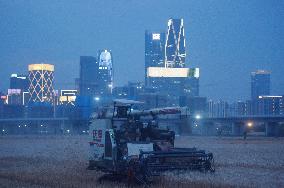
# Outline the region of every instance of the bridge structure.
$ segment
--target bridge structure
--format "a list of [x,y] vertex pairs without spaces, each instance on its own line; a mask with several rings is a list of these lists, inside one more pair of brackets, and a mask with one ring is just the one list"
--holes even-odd
[[254,126],[257,125],[263,124],[265,127],[265,135],[268,136],[280,136],[280,130],[284,128],[284,115],[280,115],[264,116],[259,115],[255,116],[246,116],[224,117],[208,117],[197,119],[194,120],[198,122],[199,122],[203,128],[203,134],[209,134],[215,129],[219,127],[217,126],[226,126],[231,128],[231,135],[235,136],[239,136],[241,135],[249,129],[253,129]]
[[[280,136],[279,134],[281,129],[284,130],[284,116],[247,116],[225,117],[195,117],[188,115],[169,115],[167,116],[162,116],[158,118],[159,123],[161,126],[169,128],[173,130],[178,134],[189,134],[198,127],[200,134],[205,135],[216,135],[218,129],[226,127],[226,130],[229,130],[231,136],[241,136],[248,128],[253,129],[254,125],[260,124],[264,125],[265,129],[265,136]],[[55,118],[14,118],[0,119],[0,131],[2,131],[2,134],[6,134],[39,133],[61,134],[64,133],[82,133],[87,132],[88,126],[87,120],[78,120],[72,119],[65,117]]]
[[173,115],[169,116],[166,116],[158,118],[159,124],[165,127],[169,127],[175,131],[180,134],[187,134],[194,133],[192,134],[211,135],[217,135],[219,130],[224,129],[227,135],[236,136],[240,136],[244,134],[244,132],[248,132],[250,130],[254,130],[258,127],[264,127],[264,134],[267,136],[283,136],[284,126],[284,115],[262,116],[245,116],[223,117],[205,117],[199,116],[193,117],[195,116],[188,116]]
[[[45,117],[41,118],[37,117],[39,118],[10,118],[0,119],[0,130],[2,134],[54,134],[58,134],[71,133],[76,131],[80,131],[82,134],[82,131],[87,131],[86,124],[88,123],[84,122],[84,126],[80,127],[79,125],[77,127],[76,124],[82,123],[82,120],[72,119],[71,119],[67,117],[61,117],[47,118]],[[80,130],[73,130],[77,128]]]

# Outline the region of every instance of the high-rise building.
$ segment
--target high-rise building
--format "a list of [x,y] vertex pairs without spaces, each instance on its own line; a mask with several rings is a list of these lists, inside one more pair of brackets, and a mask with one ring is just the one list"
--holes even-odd
[[29,85],[28,76],[25,75],[11,74],[10,81],[10,89],[21,89],[21,91],[28,91]]
[[190,72],[188,77],[186,78],[184,82],[185,82],[184,85],[182,93],[187,96],[195,97],[199,96],[199,85],[200,69],[198,68],[192,68],[188,70],[190,71]]
[[165,51],[165,67],[170,68],[181,68],[185,67],[185,59],[186,55],[185,46],[185,41],[184,26],[183,19],[169,19],[168,22],[168,26],[166,38]]
[[257,107],[256,111],[257,115],[283,115],[284,113],[284,96],[278,96],[264,95],[260,95],[257,101]]
[[[4,104],[6,103],[7,99],[7,95],[4,95],[0,90],[0,107]],[[0,117],[2,112],[0,108]]]
[[199,96],[199,68],[177,68],[153,67],[149,67],[147,70],[148,83],[148,88],[150,87],[154,89],[158,92],[167,93],[171,95],[179,96],[183,95],[192,96]]
[[23,104],[22,99],[22,94],[21,89],[8,89],[8,96],[7,94],[8,100],[8,104],[11,105],[21,105]]
[[29,77],[28,75],[29,81],[29,94],[30,96],[29,103],[41,103],[45,102],[49,103],[53,103],[54,95],[54,65],[48,64],[30,64],[28,67],[29,73]]
[[24,75],[12,74],[10,78],[10,87],[8,90],[8,104],[13,105],[23,105],[25,101],[25,95],[28,91],[29,87],[29,83],[28,76]]
[[258,70],[256,71],[251,73],[251,99],[253,100],[257,100],[259,96],[264,95],[270,95],[270,76],[271,72],[264,70]]
[[144,85],[140,82],[128,82],[128,85],[116,87],[114,88],[113,93],[114,98],[122,99],[123,98],[125,99],[138,100],[137,98],[139,94],[144,92]]
[[114,98],[119,99],[126,99],[130,98],[128,97],[129,91],[127,90],[129,90],[128,86],[116,86],[118,87],[114,87],[113,92],[113,94]]
[[207,106],[208,104],[208,117],[228,117],[229,113],[229,104],[225,101],[219,100],[217,101],[209,100]]
[[112,92],[113,88],[113,60],[111,51],[107,50],[99,50],[96,58],[92,56],[80,56],[80,67],[79,92],[80,96],[90,97],[91,103],[96,106],[100,103],[103,104],[107,103],[111,97]]
[[248,101],[238,101],[235,103],[230,105],[232,109],[233,107],[234,109],[234,113],[232,113],[232,116],[242,116],[253,115],[252,112],[252,104],[250,100],[246,100]]
[[146,30],[145,33],[145,84],[148,85],[147,72],[147,68],[152,67],[164,67],[165,65],[165,33],[163,32],[151,32]]
[[81,96],[95,96],[97,91],[98,83],[99,76],[98,75],[99,65],[95,57],[91,56],[80,56],[80,77],[79,86],[80,90],[79,92]]
[[113,88],[113,60],[111,51],[107,50],[99,50],[98,55],[98,63],[99,61],[98,74],[99,77],[98,82],[98,94],[99,96],[104,97],[111,95]]
[[[170,96],[172,102],[171,103],[173,106],[178,105],[179,96],[199,96],[199,68],[187,68],[185,62],[186,53],[185,50],[185,39],[184,26],[183,19],[168,19],[168,28],[165,36],[163,33],[145,32],[145,78],[146,90],[151,88],[155,92],[160,94],[164,94]],[[164,49],[164,53],[162,52]]]
[[190,113],[193,117],[194,116],[198,114],[204,116],[206,112],[206,107],[207,99],[206,97],[188,96],[181,96],[179,99],[179,106],[186,107],[184,106],[188,106],[190,111]]

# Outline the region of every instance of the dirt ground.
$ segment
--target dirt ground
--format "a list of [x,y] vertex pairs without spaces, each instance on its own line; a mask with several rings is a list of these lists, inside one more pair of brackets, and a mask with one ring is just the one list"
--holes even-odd
[[[100,184],[97,180],[102,174],[95,171],[90,171],[86,170],[88,163],[88,136],[0,136],[0,187],[114,187],[128,187],[124,182],[113,182],[105,181]],[[218,137],[200,137],[184,136],[182,137],[177,137],[175,145],[178,147],[195,147],[209,151],[214,154],[216,170],[214,174],[210,173],[192,172],[175,172],[167,173],[163,176],[154,180],[152,187],[284,187],[284,138],[271,138],[249,137],[246,141],[241,138],[233,137],[216,138]]]

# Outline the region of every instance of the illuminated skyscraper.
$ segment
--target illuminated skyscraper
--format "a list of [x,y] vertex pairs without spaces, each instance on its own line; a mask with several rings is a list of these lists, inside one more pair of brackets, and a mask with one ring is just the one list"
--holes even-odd
[[185,41],[184,24],[183,19],[168,19],[168,26],[166,34],[162,33],[145,32],[145,83],[147,89],[151,89],[155,92],[169,95],[172,99],[176,100],[180,96],[199,96],[199,68],[187,68],[185,62],[186,53],[185,50]]
[[165,51],[165,67],[168,68],[181,68],[185,67],[185,59],[186,55],[185,46],[185,39],[184,28],[183,19],[169,19],[168,22],[168,26],[166,38]]
[[254,100],[258,99],[259,96],[264,95],[270,95],[270,72],[265,70],[258,70],[256,71],[251,73],[251,99]]
[[96,104],[100,101],[101,102],[108,100],[112,92],[113,86],[113,60],[111,51],[107,50],[99,50],[98,53],[97,58],[92,56],[81,56],[80,59],[80,81],[79,79],[80,90],[79,92],[81,96],[91,97],[91,101]]
[[30,97],[29,102],[40,103],[44,102],[53,103],[54,92],[54,88],[53,84],[54,80],[54,65],[48,64],[31,64],[28,66],[29,74],[29,93]]
[[164,60],[165,62],[165,33],[163,32],[153,32],[145,31],[145,81],[146,85],[149,85],[147,77],[147,68],[152,67],[164,67],[165,65]]
[[98,82],[98,95],[102,96],[105,95],[109,95],[112,93],[113,85],[113,60],[111,51],[107,50],[100,50],[98,53],[98,58],[99,62],[98,73],[99,77]]

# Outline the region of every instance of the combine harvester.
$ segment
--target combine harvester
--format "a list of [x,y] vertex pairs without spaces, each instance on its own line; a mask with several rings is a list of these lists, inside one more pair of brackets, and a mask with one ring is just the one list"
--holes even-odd
[[153,176],[160,176],[164,171],[181,170],[197,170],[214,172],[214,161],[212,153],[208,153],[203,150],[199,150],[196,148],[174,148],[175,133],[167,129],[161,129],[158,125],[156,119],[158,115],[171,114],[181,114],[184,108],[163,108],[140,111],[131,109],[133,105],[141,102],[129,100],[115,100],[113,108],[104,109],[98,114],[91,118],[89,125],[90,143],[90,157],[88,169],[101,171],[109,175],[119,177],[126,177],[132,181],[134,179],[141,183],[148,183]]

